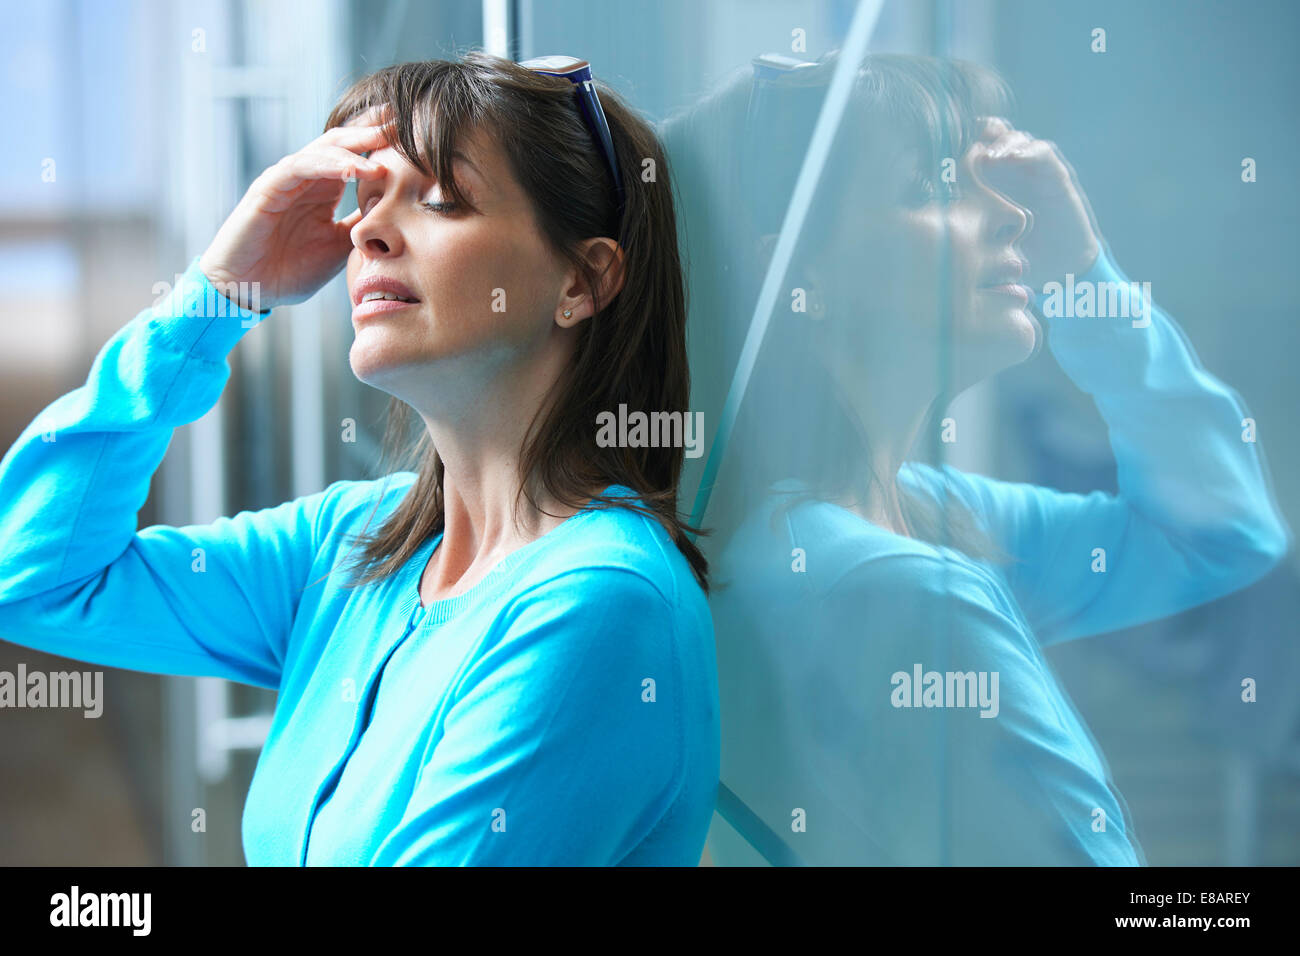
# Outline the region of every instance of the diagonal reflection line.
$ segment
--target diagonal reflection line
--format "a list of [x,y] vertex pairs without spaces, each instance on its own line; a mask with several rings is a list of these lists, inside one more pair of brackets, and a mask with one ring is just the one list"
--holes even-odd
[[[857,73],[883,5],[883,0],[859,0],[797,179],[733,377],[692,511],[691,525],[700,528],[729,438],[774,307],[778,289],[786,276],[797,238],[801,234],[812,198],[823,173],[835,135],[840,126]],[[725,783],[720,783],[716,812],[772,866],[802,865],[798,855],[749,808]]]
[[883,5],[883,0],[859,0],[846,40],[843,46],[797,179],[731,383],[692,512],[691,524],[699,527],[711,496],[717,472],[771,317],[780,285],[785,279],[796,242],[802,231],[813,195],[821,178],[834,137],[840,125],[857,72]]
[[803,860],[776,834],[726,785],[720,783],[715,809],[718,814],[768,862],[774,866],[804,866]]

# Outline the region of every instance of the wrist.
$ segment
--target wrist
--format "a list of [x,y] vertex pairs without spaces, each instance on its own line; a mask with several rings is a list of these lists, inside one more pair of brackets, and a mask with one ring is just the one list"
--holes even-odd
[[213,362],[224,358],[247,330],[259,324],[269,312],[257,312],[239,307],[215,285],[196,257],[190,263],[168,295],[153,305],[151,322],[162,339],[176,349]]
[[215,292],[240,311],[269,316],[273,305],[263,299],[260,282],[239,281],[231,277],[223,270],[208,263],[205,256],[198,261],[199,269]]

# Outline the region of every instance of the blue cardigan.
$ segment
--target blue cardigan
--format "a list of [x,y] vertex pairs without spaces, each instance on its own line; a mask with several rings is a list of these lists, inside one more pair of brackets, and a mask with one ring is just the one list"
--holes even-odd
[[[914,494],[935,500],[954,495],[1011,561],[1000,563],[888,532],[831,503],[807,499],[778,514],[785,492],[801,491],[798,481],[781,482],[714,561],[712,603],[717,637],[723,741],[721,805],[741,831],[717,819],[707,842],[717,865],[801,862],[816,865],[1133,865],[1146,863],[1126,805],[1094,738],[1050,665],[1045,649],[1061,642],[1126,628],[1178,612],[1248,586],[1277,564],[1292,544],[1240,397],[1201,366],[1185,336],[1169,316],[1150,301],[1150,325],[1128,318],[1047,317],[1052,353],[1075,384],[1093,397],[1108,427],[1117,464],[1119,493],[1076,494],[911,462],[899,479]],[[986,675],[990,705],[974,707],[955,692],[979,685],[947,683],[947,674]],[[1129,284],[1106,249],[1080,282]],[[944,695],[922,695],[929,673],[945,675]],[[1240,692],[1229,675],[1224,692]]]
[[[171,295],[121,328],[98,353],[86,384],[52,403],[28,426],[0,464],[0,638],[99,665],[159,673],[220,677],[279,691],[273,719],[247,798],[243,821],[244,852],[250,864],[697,865],[713,811],[719,766],[719,717],[712,626],[707,602],[686,561],[658,523],[624,507],[586,509],[513,553],[464,594],[421,606],[418,580],[441,535],[428,539],[401,569],[379,584],[350,590],[342,572],[354,534],[376,524],[400,502],[416,476],[404,471],[376,481],[340,481],[311,496],[202,525],[136,529],[136,517],[176,427],[199,419],[216,403],[231,372],[225,356],[265,315],[238,310],[216,293],[194,260]],[[631,489],[613,484],[606,492],[634,499]]]

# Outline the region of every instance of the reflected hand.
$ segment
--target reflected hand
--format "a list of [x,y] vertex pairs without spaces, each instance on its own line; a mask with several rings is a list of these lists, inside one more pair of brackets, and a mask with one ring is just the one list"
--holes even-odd
[[992,188],[1033,213],[1031,227],[1017,244],[1029,262],[1026,282],[1039,292],[1047,281],[1062,281],[1067,272],[1078,276],[1088,271],[1101,251],[1101,238],[1090,205],[1074,171],[1055,144],[1012,128],[1004,118],[988,117],[979,140],[972,146],[972,162],[979,176]]

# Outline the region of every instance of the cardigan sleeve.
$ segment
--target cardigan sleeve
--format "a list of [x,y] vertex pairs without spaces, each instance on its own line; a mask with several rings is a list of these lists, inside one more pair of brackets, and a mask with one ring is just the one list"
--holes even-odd
[[217,677],[277,688],[289,629],[315,553],[316,518],[327,491],[260,511],[243,513],[205,525],[136,529],[138,514],[176,427],[199,419],[216,404],[231,372],[225,356],[267,314],[240,309],[215,290],[194,259],[170,294],[126,324],[99,350],[85,384],[51,403],[26,427],[0,464],[0,639],[94,664],[158,673]]
[[432,744],[401,822],[376,851],[371,865],[556,865],[605,866],[617,864],[650,834],[672,807],[683,781],[682,680],[674,609],[649,579],[623,569],[591,568],[562,573],[516,597],[459,684],[440,737]]
[[[1275,502],[1258,436],[1269,432],[1268,422],[1255,423],[1238,394],[1202,366],[1185,334],[1151,298],[1149,286],[1130,283],[1105,246],[1089,274],[1036,299],[1048,325],[1050,347],[1062,368],[1093,400],[1106,423],[1117,466],[1118,493],[1073,494],[944,469],[986,522],[996,542],[1016,559],[1007,568],[1007,580],[1041,643],[1047,644],[1137,625],[1196,606],[1248,586],[1277,564],[1291,547],[1291,534]],[[1103,300],[1115,317],[1095,318]],[[1119,306],[1130,289],[1133,293],[1127,312]]]
[[806,648],[800,760],[809,792],[832,795],[844,814],[845,846],[859,846],[868,836],[874,848],[870,859],[842,860],[846,865],[1067,866],[1138,866],[1141,858],[1126,829],[1125,811],[1110,786],[1103,760],[1075,726],[1036,644],[979,569],[938,555],[907,554],[867,560],[843,576],[809,609],[800,642]]

